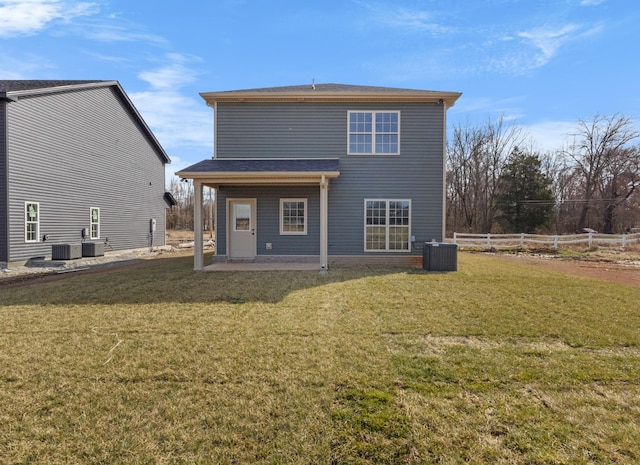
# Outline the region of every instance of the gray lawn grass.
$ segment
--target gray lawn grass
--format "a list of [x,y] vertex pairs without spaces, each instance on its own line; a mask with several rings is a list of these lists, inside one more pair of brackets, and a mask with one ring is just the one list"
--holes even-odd
[[487,257],[460,253],[458,273],[426,273],[416,269],[374,267],[332,268],[327,277],[313,272],[257,272],[193,273],[191,258],[153,260],[141,266],[0,289],[0,464],[136,464],[283,463],[334,464],[456,463],[543,464],[639,463],[640,455],[640,289],[562,274]]

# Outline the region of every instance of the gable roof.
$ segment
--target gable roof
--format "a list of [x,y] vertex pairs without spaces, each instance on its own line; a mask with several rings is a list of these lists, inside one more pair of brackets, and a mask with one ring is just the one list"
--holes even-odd
[[126,106],[140,125],[150,141],[161,157],[164,163],[171,163],[170,159],[126,93],[120,85],[118,81],[112,80],[0,80],[0,101],[16,102],[23,96],[33,96],[59,92],[72,91],[103,87],[114,87],[124,102]]
[[450,92],[397,88],[340,84],[313,84],[251,89],[201,93],[202,98],[209,104],[220,102],[297,102],[305,101],[328,102],[427,102],[436,103],[440,101],[446,102],[448,107],[452,106],[462,94],[457,92]]

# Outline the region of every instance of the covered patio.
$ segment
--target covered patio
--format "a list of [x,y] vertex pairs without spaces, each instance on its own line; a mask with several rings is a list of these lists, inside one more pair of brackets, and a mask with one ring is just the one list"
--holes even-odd
[[[203,187],[206,186],[215,190],[215,240],[218,245],[218,191],[225,186],[244,186],[248,187],[265,186],[319,186],[319,260],[316,264],[310,263],[282,263],[289,269],[315,269],[325,274],[328,269],[328,196],[330,180],[339,177],[339,160],[335,158],[267,159],[214,159],[200,162],[176,173],[181,179],[192,179],[194,184],[194,227],[195,239],[194,270],[199,271],[225,268],[219,265],[226,265],[227,269],[232,265],[252,266],[254,270],[277,266],[278,255],[269,255],[269,263],[254,263],[255,259],[240,260],[241,263],[215,263],[205,267],[203,248]],[[248,229],[247,234],[255,237],[257,233],[253,224]],[[228,251],[229,234],[225,234],[225,250]]]

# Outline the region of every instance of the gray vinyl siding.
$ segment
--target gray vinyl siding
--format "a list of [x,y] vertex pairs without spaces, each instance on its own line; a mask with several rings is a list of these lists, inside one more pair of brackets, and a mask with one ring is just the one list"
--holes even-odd
[[[301,158],[306,157],[339,158],[341,176],[330,181],[329,200],[329,255],[364,255],[364,199],[411,199],[411,234],[416,238],[413,253],[419,253],[425,240],[443,241],[444,106],[436,104],[361,104],[336,103],[264,104],[243,103],[239,104],[218,104],[216,118],[216,157],[221,158]],[[347,155],[347,116],[349,110],[400,111],[400,155]]]
[[8,250],[9,246],[8,239],[8,194],[7,183],[8,179],[6,151],[6,112],[7,102],[0,101],[0,266],[8,262]]
[[[149,222],[153,217],[157,222],[153,245],[163,245],[165,239],[164,164],[161,156],[147,138],[136,117],[130,112],[114,87],[35,96],[23,97],[8,106],[9,125],[8,140],[10,159],[9,171],[10,261],[20,261],[35,256],[50,256],[51,244],[58,243],[81,242],[81,230],[90,226],[90,207],[100,207],[100,242],[108,238],[110,246],[105,247],[105,251],[147,247],[151,245]],[[40,203],[40,239],[45,234],[49,235],[48,242],[24,243],[24,205],[27,201]]]
[[[227,218],[226,207],[227,199],[239,198],[246,199],[253,198],[257,199],[256,251],[258,255],[318,255],[320,239],[319,210],[319,186],[269,186],[265,187],[243,186],[226,186],[218,192],[217,200],[218,220],[217,237],[217,255],[226,255],[227,235]],[[279,230],[280,224],[280,202],[281,198],[307,198],[307,235],[281,235]],[[265,249],[267,242],[272,244],[272,250]]]

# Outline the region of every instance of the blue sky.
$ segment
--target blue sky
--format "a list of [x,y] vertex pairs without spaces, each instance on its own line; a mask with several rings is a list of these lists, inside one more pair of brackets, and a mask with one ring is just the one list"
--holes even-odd
[[315,82],[370,85],[460,92],[464,94],[449,112],[448,127],[480,124],[502,116],[525,129],[540,150],[559,149],[580,118],[590,120],[596,115],[624,114],[637,120],[640,112],[640,3],[636,0],[275,0],[189,0],[175,1],[125,0],[0,0],[0,79],[102,79],[119,81],[172,159],[168,174],[213,155],[213,114],[198,94],[203,92],[301,84]]

